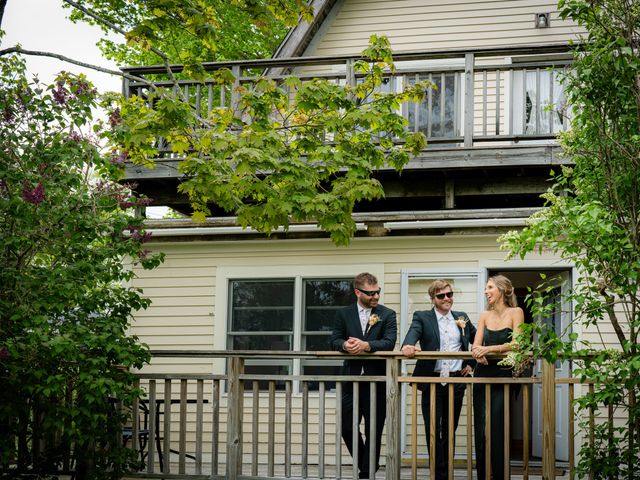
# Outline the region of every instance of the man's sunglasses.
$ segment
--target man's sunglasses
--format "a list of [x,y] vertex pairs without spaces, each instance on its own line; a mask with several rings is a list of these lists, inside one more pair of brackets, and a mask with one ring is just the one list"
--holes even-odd
[[448,298],[452,298],[454,294],[454,292],[450,291],[451,292],[440,293],[435,295],[435,298],[442,300],[446,297],[445,296]]
[[381,289],[375,290],[370,290],[372,291],[367,290],[363,290],[359,288],[356,288],[356,289],[367,296],[372,297],[376,295],[378,295],[379,296],[381,292]]

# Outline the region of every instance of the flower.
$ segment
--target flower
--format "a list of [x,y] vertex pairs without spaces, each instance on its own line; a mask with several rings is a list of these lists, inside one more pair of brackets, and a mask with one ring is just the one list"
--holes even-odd
[[378,315],[376,314],[372,314],[369,319],[368,321],[368,325],[370,329],[373,325],[374,325],[380,320]]
[[457,318],[455,322],[458,327],[462,329],[464,329],[468,321],[467,317],[461,316]]
[[38,205],[44,201],[45,195],[45,191],[44,187],[40,181],[35,188],[31,189],[31,183],[25,183],[22,193],[22,197],[25,201],[33,204]]

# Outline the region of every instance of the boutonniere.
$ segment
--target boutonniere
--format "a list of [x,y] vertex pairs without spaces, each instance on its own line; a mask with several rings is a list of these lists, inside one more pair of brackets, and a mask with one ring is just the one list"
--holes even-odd
[[368,322],[368,326],[367,331],[369,331],[380,319],[378,315],[376,314],[372,314],[369,318]]
[[465,328],[468,321],[464,316],[461,316],[457,318],[455,322],[458,327],[462,329],[464,329]]

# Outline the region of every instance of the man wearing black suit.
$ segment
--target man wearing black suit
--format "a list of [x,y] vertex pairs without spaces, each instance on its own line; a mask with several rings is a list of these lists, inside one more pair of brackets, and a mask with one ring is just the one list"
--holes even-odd
[[[402,353],[410,359],[418,351],[440,351],[445,352],[468,351],[477,331],[465,313],[450,310],[453,304],[453,289],[447,281],[437,280],[430,285],[428,292],[434,307],[429,311],[415,311],[411,325],[402,344]],[[435,421],[435,446],[436,480],[444,480],[448,479],[448,425],[449,419],[448,384],[437,383],[435,393],[436,416]],[[473,360],[449,359],[445,360],[418,360],[413,372],[413,376],[429,376],[452,377],[467,376],[471,374],[473,367]],[[430,384],[422,383],[418,387],[422,392],[422,410],[426,431],[427,445],[430,446]],[[453,417],[454,421],[454,433],[458,424],[466,385],[458,382],[454,387]],[[420,347],[415,345],[420,341]]]
[[[390,351],[394,349],[397,337],[396,312],[379,303],[380,291],[376,277],[368,273],[361,273],[354,278],[354,288],[357,302],[341,309],[336,313],[335,324],[330,341],[332,349],[355,355],[379,351]],[[376,382],[375,443],[375,462],[370,462],[370,421],[371,417],[370,406],[370,382],[353,382],[359,386],[359,399],[358,412],[354,412],[353,391],[353,383],[343,383],[342,406],[342,437],[353,458],[353,416],[357,414],[358,424],[364,417],[365,441],[359,429],[357,433],[358,449],[358,459],[354,458],[359,470],[359,478],[370,478],[370,473],[373,477],[379,467],[380,447],[386,412],[386,388],[384,382]],[[386,375],[386,360],[361,360],[349,359],[344,362],[343,375]],[[373,463],[374,471],[370,471],[370,463]]]

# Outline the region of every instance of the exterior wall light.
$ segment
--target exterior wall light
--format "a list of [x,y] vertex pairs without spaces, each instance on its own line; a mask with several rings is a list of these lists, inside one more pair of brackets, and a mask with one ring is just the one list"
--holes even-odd
[[550,25],[550,13],[537,13],[533,16],[535,16],[535,28],[548,28]]

